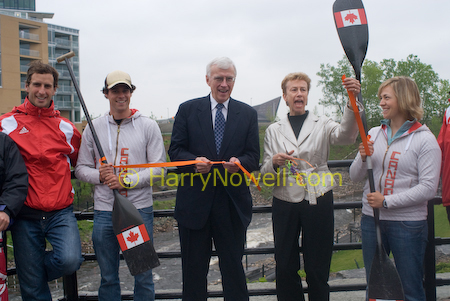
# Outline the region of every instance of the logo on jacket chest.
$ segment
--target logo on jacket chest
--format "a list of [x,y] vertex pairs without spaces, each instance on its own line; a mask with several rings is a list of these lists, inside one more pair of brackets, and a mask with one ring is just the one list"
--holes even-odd
[[[129,153],[128,155],[129,148],[121,148],[120,151],[119,165],[128,165],[129,161]],[[128,172],[126,167],[124,168],[120,168],[119,171],[119,178],[122,179],[121,183],[123,183],[123,178],[127,176]],[[122,195],[126,197],[128,196],[128,192],[127,189],[122,189],[118,192]]]
[[399,158],[401,154],[400,152],[394,151],[391,155],[389,160],[388,167],[384,184],[385,189],[384,190],[384,195],[390,195],[394,193],[394,186],[396,177],[396,173],[398,166]]
[[29,133],[29,131],[24,125],[19,132],[19,135],[25,134]]

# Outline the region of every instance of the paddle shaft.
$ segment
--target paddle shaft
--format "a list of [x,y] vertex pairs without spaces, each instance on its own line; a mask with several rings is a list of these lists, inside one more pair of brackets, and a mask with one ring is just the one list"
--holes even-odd
[[[379,250],[379,252],[385,252],[382,243],[381,233],[381,229],[379,223],[379,209],[377,208],[373,208],[374,218],[377,240],[377,246]],[[375,192],[374,181],[373,170],[372,166],[371,157],[367,155],[366,160],[368,168],[368,177],[370,189],[371,192]]]
[[[361,70],[363,62],[365,57],[365,53],[361,56],[361,60],[352,59],[347,50],[344,46],[344,50],[348,59],[352,66],[355,73],[355,76],[358,81],[361,82]],[[376,229],[377,237],[377,244],[380,251],[384,251],[381,240],[381,230],[379,224],[379,208],[373,208],[375,225]],[[371,156],[367,155],[366,157],[367,167],[367,172],[370,189],[370,192],[375,192],[374,178],[373,173],[373,169],[371,160]],[[368,130],[366,117],[364,109],[361,113],[361,118],[364,129],[365,137],[360,137],[363,139],[367,139]],[[364,102],[362,98],[362,93],[360,92],[357,97],[359,102],[364,106]],[[340,34],[339,36],[342,42]],[[365,47],[365,52],[367,49]]]
[[107,163],[105,156],[97,135],[88,111],[86,106],[78,84],[75,75],[68,59],[67,55],[65,55],[60,58],[64,58],[65,63],[67,67],[73,83],[77,94],[84,113],[93,137],[95,143],[100,156],[102,159],[102,163]]
[[[385,252],[382,244],[381,233],[381,229],[379,223],[379,208],[373,208],[374,218],[377,240],[377,246],[380,252]],[[367,168],[367,172],[370,189],[371,194],[376,191],[374,181],[373,168],[370,154],[366,156]],[[361,79],[361,66],[352,63],[353,68],[356,76],[356,79],[361,82],[360,77]],[[363,110],[361,117],[366,137],[368,133],[366,116],[365,115],[365,111]],[[358,101],[364,105],[361,92],[358,95]],[[362,139],[368,139],[363,137],[362,137]]]

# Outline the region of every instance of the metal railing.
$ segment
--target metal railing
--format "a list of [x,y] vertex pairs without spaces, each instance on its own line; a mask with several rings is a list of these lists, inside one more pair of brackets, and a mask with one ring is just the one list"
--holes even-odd
[[[450,279],[436,279],[435,248],[438,245],[450,244],[450,238],[443,238],[435,237],[434,218],[434,205],[443,203],[441,198],[434,198],[428,202],[428,242],[425,254],[424,267],[425,265],[424,278],[424,284],[427,301],[436,301],[436,286],[450,285]],[[98,295],[94,294],[79,294],[76,272],[74,274],[63,277],[64,297],[58,300],[65,301],[92,300],[98,300]],[[361,291],[366,289],[366,284],[361,284],[330,285],[330,292],[357,291]],[[335,243],[333,247],[333,251],[362,249],[361,242],[351,242],[349,243]],[[266,248],[245,248],[244,255],[251,255],[274,254],[274,247]],[[334,210],[353,209],[362,208],[362,202],[346,202],[342,203],[334,203]],[[275,288],[264,289],[249,289],[249,296],[277,295]],[[156,292],[156,299],[181,299],[182,293],[180,288],[180,292],[172,292],[168,293]],[[181,258],[181,251],[169,251],[167,252],[158,252],[158,257],[162,259],[175,258]],[[341,167],[347,167],[351,164],[352,160],[341,160],[337,161],[329,161],[328,164],[330,168]],[[173,209],[169,210],[154,210],[154,217],[173,217],[174,213]],[[75,212],[77,220],[92,220],[94,212]],[[271,213],[271,206],[254,206],[252,210],[253,214],[267,213]],[[83,253],[84,260],[92,261],[96,261],[96,255],[93,253]],[[223,291],[208,291],[208,297],[223,297]],[[121,300],[133,300],[133,294],[122,294]],[[8,276],[16,274],[15,267],[8,269]],[[308,294],[308,288],[304,286],[304,292]],[[218,256],[214,250],[212,256]]]
[[[450,279],[436,279],[435,252],[435,246],[446,244],[450,244],[450,238],[434,238],[434,204],[441,204],[441,198],[435,198],[428,202],[428,242],[426,250],[424,264],[425,268],[424,277],[424,284],[427,301],[436,301],[436,286],[450,285]],[[80,300],[98,300],[98,296],[94,295],[78,295],[76,274],[64,277],[64,298],[60,299],[69,301]],[[330,292],[355,291],[366,290],[366,284],[347,284],[345,285],[330,285]],[[274,247],[267,248],[246,248],[243,255],[253,255],[274,254]],[[361,243],[336,243],[333,247],[333,251],[346,250],[362,249]],[[350,202],[348,203],[334,203],[334,210],[351,209],[362,208],[362,202]],[[276,295],[276,291],[273,287],[268,289],[249,289],[249,296]],[[156,293],[156,300],[167,299],[181,299],[182,295],[181,291],[169,293]],[[167,252],[158,252],[158,257],[162,259],[173,258],[181,258],[181,251],[169,251]],[[154,217],[164,217],[173,216],[173,210],[154,210]],[[254,206],[252,212],[255,214],[271,212],[271,206]],[[93,219],[93,212],[77,212],[76,215],[78,220],[84,220]],[[223,291],[208,291],[208,297],[223,297]],[[83,254],[84,260],[96,260],[95,254]],[[122,300],[133,300],[133,294],[122,294]],[[306,286],[303,291],[308,294],[308,289]],[[214,250],[212,256],[218,256]]]

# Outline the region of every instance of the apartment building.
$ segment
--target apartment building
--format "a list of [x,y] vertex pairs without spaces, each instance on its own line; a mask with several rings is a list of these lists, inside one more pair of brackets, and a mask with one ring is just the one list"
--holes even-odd
[[25,87],[26,75],[28,64],[34,60],[40,60],[53,66],[59,73],[59,87],[54,97],[55,105],[62,115],[72,121],[81,131],[81,110],[78,98],[65,63],[57,63],[56,58],[70,51],[74,51],[76,56],[70,59],[76,77],[79,83],[79,30],[46,23],[42,20],[53,18],[53,13],[35,12],[35,0],[0,0],[0,114],[4,114],[22,103],[26,95]]

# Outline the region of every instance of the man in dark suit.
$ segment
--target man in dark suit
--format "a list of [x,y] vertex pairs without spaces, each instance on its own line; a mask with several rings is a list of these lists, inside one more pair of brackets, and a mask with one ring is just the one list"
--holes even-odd
[[[178,223],[182,257],[183,283],[183,301],[200,301],[207,299],[207,277],[213,242],[218,254],[225,300],[230,301],[249,300],[242,260],[244,249],[246,230],[251,220],[252,200],[248,186],[248,181],[235,163],[239,163],[250,172],[258,168],[260,154],[258,133],[257,114],[255,110],[246,104],[230,98],[236,75],[236,69],[230,58],[222,57],[214,60],[207,65],[206,81],[212,90],[208,96],[191,100],[181,104],[175,118],[169,154],[171,161],[198,160],[203,162],[190,167],[180,168],[180,172],[190,177],[183,177],[178,186],[175,211],[175,217]],[[225,161],[211,166],[210,161]]]

